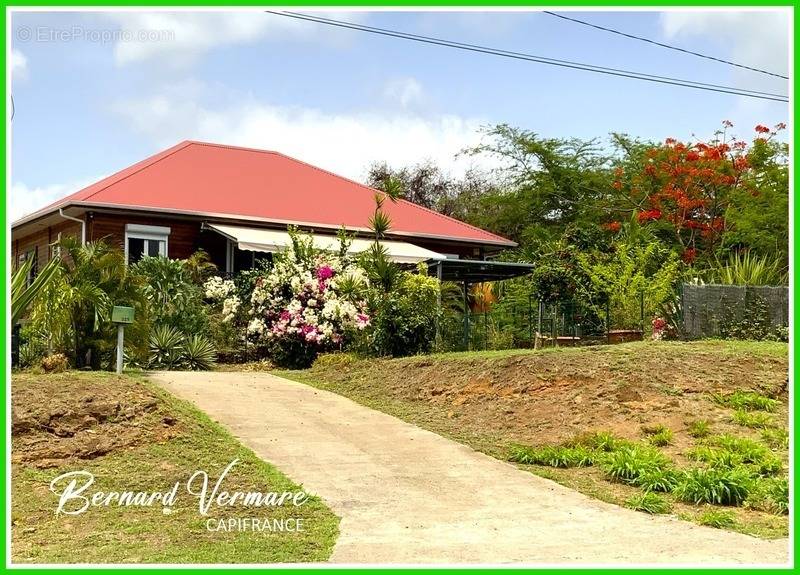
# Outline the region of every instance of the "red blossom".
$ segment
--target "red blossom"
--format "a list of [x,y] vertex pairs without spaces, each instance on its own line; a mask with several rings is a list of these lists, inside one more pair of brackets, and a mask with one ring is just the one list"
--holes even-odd
[[768,127],[759,124],[755,127],[755,131],[758,133],[768,133],[771,131]]
[[697,254],[697,250],[694,248],[687,248],[683,253],[681,257],[685,263],[689,264],[693,263],[696,258]]
[[653,209],[649,210],[646,210],[638,213],[637,218],[640,223],[649,221],[661,219],[662,214],[661,210],[657,209]]
[[604,223],[602,227],[614,233],[619,232],[621,228],[621,223],[617,221],[613,221],[605,224]]

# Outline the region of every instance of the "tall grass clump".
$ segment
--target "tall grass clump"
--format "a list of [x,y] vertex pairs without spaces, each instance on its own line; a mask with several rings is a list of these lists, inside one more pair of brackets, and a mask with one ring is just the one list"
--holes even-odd
[[764,429],[773,426],[773,419],[768,414],[760,412],[750,412],[742,409],[738,409],[734,413],[731,419],[735,423],[742,426],[755,429]]
[[761,433],[762,440],[770,447],[774,449],[788,449],[789,445],[789,434],[787,430],[783,429],[764,429]]
[[701,439],[706,437],[710,435],[711,430],[711,426],[709,420],[696,420],[689,423],[687,430],[688,434],[692,437],[697,439]]
[[605,455],[601,460],[601,468],[610,480],[624,483],[633,484],[642,476],[652,477],[673,467],[670,460],[658,450],[648,446],[638,445],[626,445]]
[[736,524],[735,514],[730,510],[716,509],[709,509],[698,516],[697,520],[699,524],[720,529],[732,529]]
[[512,445],[509,451],[508,460],[517,463],[542,465],[560,468],[583,467],[594,465],[594,456],[592,452],[584,447],[546,446],[535,448],[519,445]]
[[671,504],[663,497],[651,492],[636,495],[632,497],[625,502],[625,506],[631,509],[651,514],[662,514],[671,512]]
[[709,503],[711,504],[739,506],[746,500],[754,483],[747,470],[741,468],[727,469],[716,467],[707,468],[695,468],[685,471],[674,491],[675,494],[680,500],[695,504]]
[[711,399],[717,404],[739,410],[754,411],[763,411],[772,412],[776,411],[779,405],[779,401],[768,397],[754,391],[746,391],[738,390],[729,394],[715,393],[711,394]]

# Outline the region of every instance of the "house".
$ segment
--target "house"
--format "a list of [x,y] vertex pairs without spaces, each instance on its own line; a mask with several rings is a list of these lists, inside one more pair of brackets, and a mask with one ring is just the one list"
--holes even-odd
[[[146,254],[185,259],[199,249],[205,250],[221,271],[232,272],[252,268],[257,260],[285,247],[288,242],[287,226],[292,225],[314,233],[314,241],[320,248],[335,244],[335,232],[343,226],[357,236],[350,251],[362,251],[369,243],[369,220],[375,208],[374,189],[277,152],[192,141],[186,141],[146,159],[12,223],[12,251],[15,264],[32,258],[40,268],[50,257],[53,247],[65,234],[80,237],[85,241],[106,240],[121,247],[129,264]],[[481,262],[485,270],[487,258],[517,244],[507,239],[404,200],[383,204],[393,224],[386,245],[391,258],[401,263],[434,262],[442,278],[442,261]]]

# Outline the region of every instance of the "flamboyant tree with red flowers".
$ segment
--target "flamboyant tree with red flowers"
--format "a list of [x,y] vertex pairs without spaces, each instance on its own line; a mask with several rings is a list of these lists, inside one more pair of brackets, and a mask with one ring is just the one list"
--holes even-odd
[[[619,206],[641,224],[654,226],[661,237],[671,237],[686,263],[691,263],[701,254],[712,256],[721,245],[722,235],[730,228],[725,216],[733,197],[743,192],[755,195],[759,194],[757,174],[753,174],[752,154],[786,128],[784,123],[771,128],[761,125],[755,126],[755,135],[750,142],[739,139],[729,133],[733,123],[726,121],[711,141],[683,142],[669,137],[663,144],[646,148],[637,160],[615,169],[613,187],[618,192]],[[605,227],[612,231],[619,229],[619,221],[606,222]]]

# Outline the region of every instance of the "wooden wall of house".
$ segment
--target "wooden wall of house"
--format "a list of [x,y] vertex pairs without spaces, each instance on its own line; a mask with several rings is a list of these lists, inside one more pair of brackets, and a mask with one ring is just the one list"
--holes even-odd
[[170,227],[170,233],[168,243],[168,257],[175,259],[184,259],[192,255],[198,248],[198,238],[200,234],[200,222],[170,218],[117,214],[92,213],[88,220],[87,238],[91,241],[105,240],[124,250],[125,224],[138,224]]
[[38,266],[39,270],[49,261],[51,253],[51,246],[58,241],[59,233],[64,237],[71,236],[79,238],[81,233],[81,226],[76,222],[66,221],[25,236],[14,238],[12,242],[12,251],[13,259],[12,264],[15,268],[19,261],[20,256],[32,249],[36,250]]

